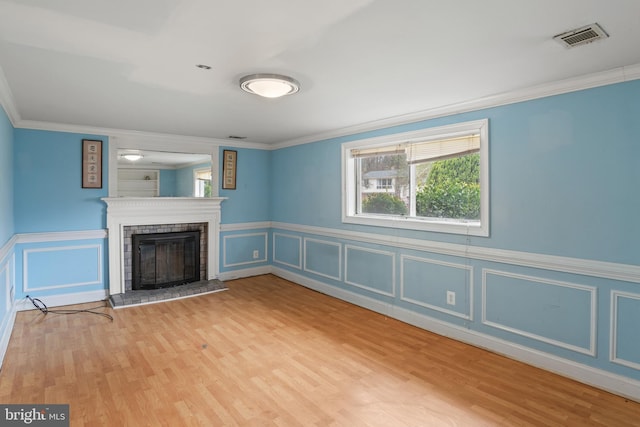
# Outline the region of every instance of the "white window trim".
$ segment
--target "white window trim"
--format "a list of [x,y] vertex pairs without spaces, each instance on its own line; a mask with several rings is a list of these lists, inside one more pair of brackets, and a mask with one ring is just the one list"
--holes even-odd
[[[488,119],[479,120],[371,138],[344,143],[342,145],[342,222],[354,224],[459,234],[488,237],[490,220],[489,199],[490,186],[489,179],[489,144]],[[480,186],[481,190],[480,201],[480,225],[462,222],[421,219],[397,216],[385,216],[355,213],[357,196],[355,181],[356,177],[354,163],[350,155],[352,149],[357,148],[383,146],[395,143],[407,143],[423,141],[430,139],[442,139],[465,135],[473,132],[479,133],[481,141],[480,148]]]

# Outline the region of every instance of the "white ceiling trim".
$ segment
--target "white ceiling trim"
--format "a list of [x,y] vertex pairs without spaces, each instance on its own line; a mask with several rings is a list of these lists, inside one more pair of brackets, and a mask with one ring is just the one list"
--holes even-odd
[[0,104],[4,109],[9,119],[14,127],[15,128],[17,123],[20,121],[20,116],[16,104],[15,99],[6,79],[4,72],[0,66]]
[[388,118],[286,141],[272,145],[247,141],[236,141],[224,139],[189,136],[87,126],[27,120],[21,119],[12,94],[3,72],[0,67],[0,101],[14,127],[18,128],[90,134],[178,143],[203,143],[221,146],[272,150],[376,130],[396,126],[462,113],[505,105],[607,85],[640,79],[640,63],[614,69],[532,87],[441,107]]
[[520,90],[503,93],[474,100],[388,118],[339,129],[330,132],[320,133],[275,144],[270,148],[277,149],[371,131],[447,116],[531,100],[618,83],[640,79],[640,64],[635,64],[601,72],[535,86]]
[[58,123],[26,120],[20,120],[13,126],[17,128],[53,131],[79,133],[98,135],[103,135],[111,137],[125,138],[131,140],[146,140],[178,144],[187,142],[190,143],[226,146],[241,148],[250,148],[265,149],[265,144],[246,141],[239,142],[225,139],[201,137],[184,135],[178,135],[139,131],[109,128]]

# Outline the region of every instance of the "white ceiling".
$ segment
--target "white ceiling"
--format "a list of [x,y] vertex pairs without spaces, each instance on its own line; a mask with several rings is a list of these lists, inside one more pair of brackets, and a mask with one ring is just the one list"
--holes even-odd
[[[239,1],[199,0],[0,0],[0,65],[18,120],[120,129],[222,139],[232,135],[247,137],[246,141],[271,144],[299,139],[361,124],[465,102],[569,78],[640,63],[640,0],[453,0],[447,1],[425,0],[247,0]],[[237,80],[249,73],[281,73],[295,78],[302,84],[300,93],[279,99],[264,99],[240,91]],[[608,39],[568,50],[551,39],[555,35],[596,21],[611,35]],[[210,71],[196,68],[196,64],[211,65]]]

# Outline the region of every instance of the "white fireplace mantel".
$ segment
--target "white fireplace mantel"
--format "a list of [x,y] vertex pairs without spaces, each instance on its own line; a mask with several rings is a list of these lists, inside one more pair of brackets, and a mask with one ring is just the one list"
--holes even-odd
[[221,202],[226,198],[162,197],[110,197],[102,199],[107,205],[108,250],[109,256],[109,295],[125,293],[124,266],[124,226],[189,223],[207,223],[207,280],[217,279],[219,272],[218,259],[220,222],[221,214]]

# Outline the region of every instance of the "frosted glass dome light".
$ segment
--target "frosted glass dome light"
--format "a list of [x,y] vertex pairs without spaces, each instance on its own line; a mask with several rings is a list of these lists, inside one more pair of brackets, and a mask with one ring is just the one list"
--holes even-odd
[[276,98],[295,93],[299,91],[300,87],[298,82],[293,78],[281,75],[273,74],[254,74],[243,77],[240,81],[240,86],[244,91],[264,97],[269,98]]

